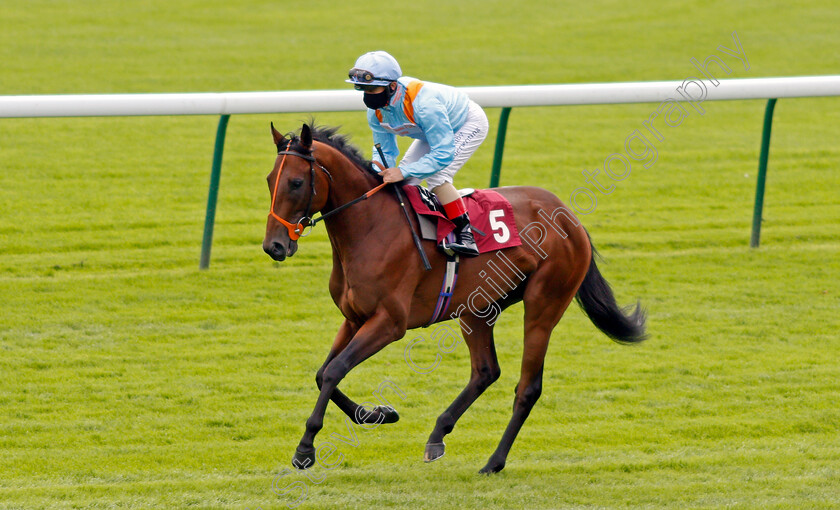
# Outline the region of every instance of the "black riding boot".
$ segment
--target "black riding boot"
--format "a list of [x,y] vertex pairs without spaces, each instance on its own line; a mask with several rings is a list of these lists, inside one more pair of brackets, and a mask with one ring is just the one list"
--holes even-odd
[[469,219],[468,213],[465,213],[451,220],[455,225],[455,229],[453,232],[456,240],[452,243],[446,243],[444,240],[444,249],[448,248],[455,252],[464,256],[472,257],[480,255],[472,231]]

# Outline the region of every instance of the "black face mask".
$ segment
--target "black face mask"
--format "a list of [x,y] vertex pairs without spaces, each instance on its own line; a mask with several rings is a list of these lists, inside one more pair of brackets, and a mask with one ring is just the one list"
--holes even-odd
[[390,87],[386,87],[381,93],[371,94],[365,93],[363,99],[364,103],[368,108],[373,109],[378,109],[383,107],[387,105],[389,101],[391,96],[390,91]]

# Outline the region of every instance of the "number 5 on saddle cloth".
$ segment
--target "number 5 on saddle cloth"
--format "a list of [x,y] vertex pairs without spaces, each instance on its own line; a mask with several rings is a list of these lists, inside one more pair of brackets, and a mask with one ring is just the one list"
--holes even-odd
[[[468,190],[461,190],[473,228],[477,232],[476,241],[480,253],[488,252],[521,245],[521,240],[514,219],[512,205],[500,194],[491,190]],[[402,188],[416,213],[421,226],[424,239],[434,240],[439,244],[455,229],[455,225],[446,217],[440,204],[432,192],[422,186],[408,185]],[[434,231],[429,227],[436,224]]]
[[[481,254],[497,250],[521,245],[521,240],[515,222],[511,205],[503,196],[493,190],[475,190],[469,189],[460,191],[466,205],[476,237],[476,243]],[[421,186],[407,185],[402,188],[417,215],[422,238],[426,240],[434,240],[439,248],[443,239],[454,237],[455,226],[446,216],[441,205],[433,193]],[[441,289],[435,310],[426,327],[436,322],[446,314],[457,279],[460,257],[450,251],[444,251],[447,258],[447,264]]]

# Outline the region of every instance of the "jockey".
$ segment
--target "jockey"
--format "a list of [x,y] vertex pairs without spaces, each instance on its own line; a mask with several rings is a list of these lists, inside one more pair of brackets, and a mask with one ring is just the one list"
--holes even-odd
[[[358,58],[346,81],[364,92],[363,101],[368,108],[367,116],[375,144],[380,144],[387,159],[396,162],[399,152],[396,135],[407,136],[415,139],[397,166],[388,168],[388,162],[380,161],[386,169],[381,172],[384,182],[398,182],[407,179],[407,184],[419,184],[424,178],[443,206],[445,214],[455,225],[455,240],[452,244],[444,240],[441,247],[468,256],[475,256],[479,254],[471,228],[465,204],[453,184],[454,175],[474,153],[487,135],[489,127],[487,118],[481,107],[469,99],[468,95],[452,87],[402,76],[401,68],[395,58],[383,51],[373,51]],[[379,162],[380,156],[374,150],[373,159]]]

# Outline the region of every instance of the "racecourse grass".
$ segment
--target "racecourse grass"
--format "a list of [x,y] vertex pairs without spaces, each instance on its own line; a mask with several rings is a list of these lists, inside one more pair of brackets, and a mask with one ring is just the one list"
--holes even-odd
[[[410,369],[402,352],[409,339],[424,336],[411,353],[418,366],[436,360],[435,329],[414,331],[352,372],[341,385],[357,401],[375,401],[373,391],[389,380],[404,393],[384,392],[402,414],[399,423],[368,430],[349,426],[333,405],[315,444],[335,443],[341,466],[304,473],[285,472],[317,396],[314,377],[342,320],[326,291],[332,257],[324,229],[316,229],[292,259],[277,265],[260,250],[269,198],[264,179],[274,161],[268,122],[285,131],[297,130],[307,114],[233,116],[229,125],[210,270],[198,266],[216,117],[0,120],[0,508],[287,508],[353,508],[837,508],[840,504],[840,367],[840,171],[840,99],[781,99],[776,107],[760,249],[748,248],[764,101],[707,102],[656,142],[657,160],[647,168],[635,162],[630,173],[582,219],[605,260],[598,263],[623,305],[640,300],[648,311],[649,341],[631,348],[613,344],[573,305],[557,328],[547,355],[543,393],[499,475],[478,476],[508,422],[521,356],[522,305],[514,305],[498,322],[495,338],[503,376],[470,408],[447,439],[447,454],[435,464],[422,463],[423,446],[439,414],[466,384],[470,365],[464,344],[442,355],[437,369],[423,375]],[[363,50],[385,48],[397,55],[407,74],[460,85],[683,79],[696,73],[689,59],[704,59],[737,32],[752,68],[727,57],[736,78],[837,73],[838,12],[832,2],[632,5],[595,1],[581,6],[466,1],[443,6],[414,2],[386,16],[374,6],[353,2],[86,2],[12,1],[2,7],[0,94],[213,91],[342,88],[343,73]],[[566,201],[573,190],[586,184],[580,170],[601,168],[657,104],[513,109],[501,183],[544,186]],[[489,109],[491,136],[458,177],[460,187],[486,187],[499,109]],[[366,151],[370,138],[361,113],[322,113],[321,124],[339,125]],[[355,433],[355,446],[335,438]],[[291,483],[307,485],[305,498]]]

